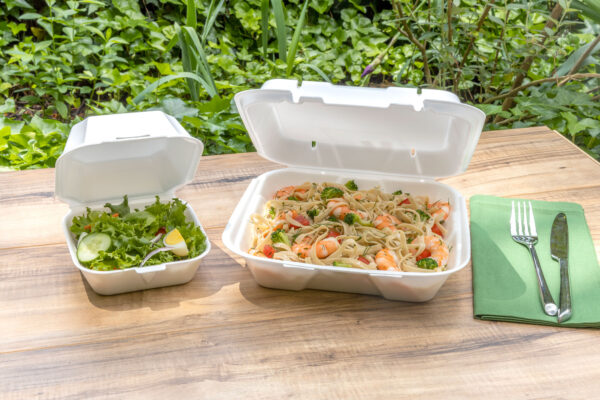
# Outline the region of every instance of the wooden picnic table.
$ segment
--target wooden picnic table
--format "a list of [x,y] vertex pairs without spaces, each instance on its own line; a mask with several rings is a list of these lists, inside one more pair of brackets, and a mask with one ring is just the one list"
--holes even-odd
[[[0,173],[0,397],[5,398],[189,398],[228,399],[249,398],[368,399],[429,398],[460,399],[471,398],[596,398],[600,389],[600,331],[481,321],[473,318],[471,266],[451,276],[434,299],[426,303],[396,302],[373,296],[310,290],[295,292],[258,287],[241,258],[228,251],[221,242],[221,232],[250,180],[263,172],[282,167],[251,153],[204,157],[193,181],[178,192],[178,196],[190,202],[207,232],[213,246],[190,284],[111,296],[101,296],[92,291],[71,261],[60,224],[69,207],[54,198],[54,169]],[[458,189],[468,200],[474,193],[580,203],[584,208],[598,255],[600,251],[600,165],[556,132],[540,127],[483,133],[466,174],[440,180]]]

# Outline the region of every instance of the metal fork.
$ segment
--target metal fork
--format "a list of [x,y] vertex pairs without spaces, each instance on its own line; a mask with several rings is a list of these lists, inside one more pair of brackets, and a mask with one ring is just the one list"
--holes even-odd
[[[517,202],[517,207],[518,221],[515,215],[515,202],[513,201],[510,221],[511,233],[513,240],[527,247],[530,252],[536,272],[540,296],[544,311],[547,315],[552,316],[557,315],[558,309],[552,297],[547,285],[534,247],[538,240],[534,217],[531,202],[529,202],[529,222],[527,219],[527,204],[523,203]],[[522,220],[521,207],[523,210],[523,218]]]

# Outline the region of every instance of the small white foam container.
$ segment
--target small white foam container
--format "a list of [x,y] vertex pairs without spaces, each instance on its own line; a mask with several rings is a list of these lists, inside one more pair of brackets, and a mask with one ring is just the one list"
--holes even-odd
[[[176,190],[193,179],[203,150],[202,142],[192,137],[174,118],[159,111],[94,116],[74,125],[70,132],[64,151],[56,162],[55,195],[70,206],[70,210],[64,218],[62,224],[70,254],[75,265],[81,272],[94,291],[100,294],[109,295],[186,283],[192,279],[205,255],[210,251],[210,243],[207,238],[206,250],[194,258],[139,268],[108,271],[99,271],[88,269],[79,262],[76,254],[77,242],[70,230],[73,218],[85,213],[86,208],[108,210],[102,206],[106,203],[119,204],[127,193],[131,209],[141,209],[154,202],[157,194],[163,203],[172,199]],[[191,206],[187,204],[186,217],[194,222],[206,234]]]
[[[466,170],[480,136],[485,117],[484,112],[463,103],[451,92],[405,88],[364,88],[336,86],[326,83],[304,81],[300,87],[296,80],[270,80],[259,89],[239,92],[235,97],[238,109],[258,153],[265,158],[290,167],[263,174],[252,181],[234,211],[222,235],[225,246],[245,259],[248,267],[258,284],[266,287],[291,290],[316,289],[376,295],[392,300],[422,302],[432,299],[449,276],[465,267],[470,259],[470,233],[465,199],[457,190],[434,179],[440,177],[456,175]],[[447,270],[440,272],[394,272],[365,270],[291,262],[259,257],[248,254],[252,239],[251,214],[263,212],[264,205],[279,188],[308,181],[344,183],[353,178],[360,189],[367,189],[376,186],[389,193],[400,189],[413,195],[426,195],[433,199],[449,200],[452,210],[446,225],[448,232],[446,239],[451,249]]]

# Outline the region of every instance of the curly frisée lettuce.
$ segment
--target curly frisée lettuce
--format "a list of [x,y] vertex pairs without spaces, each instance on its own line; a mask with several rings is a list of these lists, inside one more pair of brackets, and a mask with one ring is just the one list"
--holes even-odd
[[161,252],[148,260],[145,265],[153,265],[196,257],[206,250],[206,238],[199,226],[195,225],[193,221],[188,221],[185,216],[186,204],[178,199],[173,199],[167,203],[161,203],[158,196],[153,204],[147,206],[142,210],[131,210],[128,204],[127,196],[124,196],[123,203],[116,205],[104,204],[109,211],[103,211],[87,209],[84,215],[74,217],[70,229],[80,244],[87,235],[101,233],[110,237],[110,246],[105,250],[99,249],[97,253],[80,260],[81,264],[91,269],[103,271],[131,268],[139,266],[145,256],[153,250],[164,246],[161,239],[152,244],[152,240],[158,234],[168,232],[177,228],[183,237],[189,250],[189,254],[184,257],[179,257],[169,251]]

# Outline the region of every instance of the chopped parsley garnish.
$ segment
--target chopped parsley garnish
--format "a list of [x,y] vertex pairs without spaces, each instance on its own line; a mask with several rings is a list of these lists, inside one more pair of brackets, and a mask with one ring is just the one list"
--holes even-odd
[[416,210],[420,217],[422,221],[426,221],[431,218],[430,217],[427,213],[421,210]]

